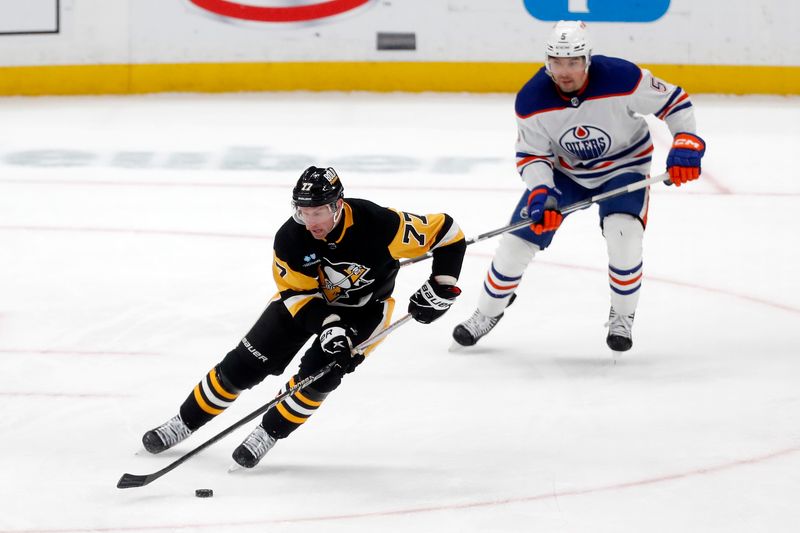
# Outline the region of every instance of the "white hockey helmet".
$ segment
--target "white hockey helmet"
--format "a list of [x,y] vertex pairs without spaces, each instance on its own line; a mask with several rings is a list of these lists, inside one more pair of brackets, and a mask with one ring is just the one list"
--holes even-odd
[[546,41],[546,52],[545,63],[548,73],[550,69],[548,57],[585,57],[586,62],[585,67],[587,72],[591,61],[591,47],[585,22],[579,21],[565,21],[563,20],[556,23]]

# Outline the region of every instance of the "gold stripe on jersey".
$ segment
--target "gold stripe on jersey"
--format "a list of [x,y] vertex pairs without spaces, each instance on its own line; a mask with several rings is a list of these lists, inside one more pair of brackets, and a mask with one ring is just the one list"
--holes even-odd
[[[370,336],[374,335],[378,333],[389,326],[395,305],[395,301],[394,298],[390,297],[383,302],[384,305],[383,310],[383,322],[372,332]],[[378,345],[382,343],[384,339],[381,339],[364,350],[363,354],[366,358]]]
[[318,290],[318,283],[317,279],[295,271],[284,261],[275,256],[273,263],[273,276],[279,291],[282,292],[286,290],[305,291]]
[[457,242],[465,238],[465,237],[458,224],[453,221],[448,230],[442,235],[437,240],[431,249],[435,249],[441,246],[446,246],[452,243]]
[[431,214],[422,216],[400,211],[394,210],[400,218],[400,224],[396,234],[389,246],[389,252],[395,259],[404,258],[414,258],[424,254],[435,248],[452,243],[464,238],[464,234],[452,219],[443,214]]
[[351,206],[345,202],[343,203],[344,219],[344,226],[338,239],[335,241],[337,244],[341,242],[348,228],[353,225],[353,217],[352,210]]
[[307,294],[292,296],[284,299],[283,303],[292,316],[296,316],[301,309],[315,298],[321,298],[321,294],[317,293],[315,294]]

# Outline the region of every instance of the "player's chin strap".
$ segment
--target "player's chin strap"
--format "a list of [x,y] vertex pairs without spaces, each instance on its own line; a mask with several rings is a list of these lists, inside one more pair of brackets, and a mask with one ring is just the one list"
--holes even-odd
[[[595,203],[600,202],[632,192],[643,189],[653,184],[662,182],[668,185],[672,184],[669,180],[669,173],[664,173],[659,175],[650,177],[591,197],[587,199],[569,205],[559,210],[562,216],[588,207]],[[516,230],[530,225],[530,221],[524,218],[523,220],[507,225],[466,240],[467,245],[473,244],[501,234]],[[404,260],[399,262],[400,267],[406,266],[412,264],[425,260],[433,256],[432,251],[425,254],[414,258]]]
[[[268,410],[287,397],[303,389],[326,375],[332,370],[337,362],[333,361],[317,372],[305,378],[286,391],[276,396],[273,400],[257,409],[194,449],[187,453],[157,472],[145,475],[137,475],[126,473],[122,475],[117,484],[117,488],[131,488],[144,486],[166,474],[198,453],[254,419]],[[407,314],[353,348],[352,355],[362,354],[366,349],[380,341],[412,318],[411,314]]]

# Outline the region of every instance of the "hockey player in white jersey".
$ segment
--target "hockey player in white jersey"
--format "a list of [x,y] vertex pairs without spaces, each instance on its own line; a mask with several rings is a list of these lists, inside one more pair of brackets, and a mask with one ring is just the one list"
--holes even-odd
[[[518,132],[516,147],[517,169],[527,187],[514,210],[511,221],[516,222],[528,216],[532,225],[502,236],[483,284],[477,308],[471,317],[457,326],[452,333],[455,341],[464,346],[473,345],[496,325],[511,302],[525,270],[535,254],[548,247],[563,218],[558,208],[643,179],[649,174],[653,145],[647,124],[642,115],[652,114],[665,121],[674,139],[666,162],[670,180],[677,186],[699,177],[705,143],[696,133],[694,112],[688,94],[680,88],[654,77],[649,71],[622,59],[593,55],[585,24],[580,21],[559,21],[547,39],[545,65],[518,93],[515,104]],[[599,203],[600,225],[607,244],[611,305],[608,323],[607,345],[616,352],[626,351],[632,347],[632,328],[640,291],[643,270],[642,241],[647,219],[649,190],[643,189]]]

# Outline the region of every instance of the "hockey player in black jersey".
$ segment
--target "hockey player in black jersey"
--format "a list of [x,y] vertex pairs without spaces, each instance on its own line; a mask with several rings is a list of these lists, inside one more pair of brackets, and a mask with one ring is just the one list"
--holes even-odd
[[[287,382],[285,390],[335,360],[334,370],[309,386],[285,398],[264,414],[261,422],[232,454],[237,464],[252,469],[273,446],[303,424],[341,382],[345,374],[352,372],[364,359],[363,355],[351,356],[351,349],[388,324],[395,304],[392,296],[400,258],[414,258],[433,251],[432,271],[428,280],[410,298],[407,311],[419,322],[427,324],[444,314],[461,292],[456,285],[466,247],[463,232],[448,214],[417,215],[382,207],[367,200],[344,198],[342,182],[333,168],[311,167],[304,171],[293,190],[293,216],[278,230],[274,242],[273,275],[279,290],[255,324],[239,344],[204,376],[180,407],[178,415],[143,435],[144,449],[157,454],[177,444],[228,407],[243,390],[252,388],[269,375],[280,375],[309,338],[316,337],[301,359],[298,372]],[[374,344],[364,352],[367,356]]]

